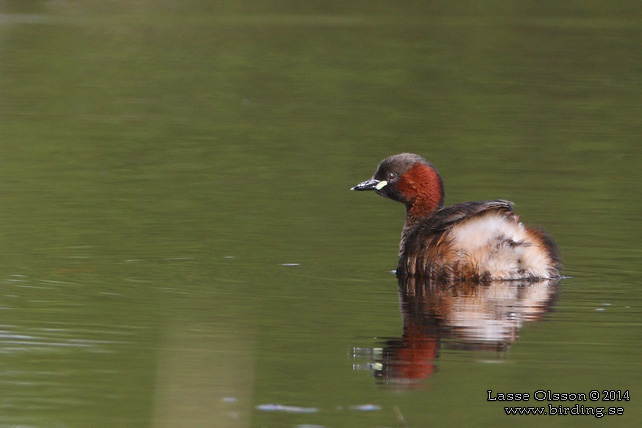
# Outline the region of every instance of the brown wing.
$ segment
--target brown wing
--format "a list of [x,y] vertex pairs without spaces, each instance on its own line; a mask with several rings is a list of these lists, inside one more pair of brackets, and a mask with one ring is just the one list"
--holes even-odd
[[432,240],[440,236],[445,231],[457,223],[471,218],[472,217],[488,213],[490,211],[496,211],[504,213],[506,215],[514,215],[514,203],[504,200],[491,200],[489,201],[467,202],[449,206],[437,211],[428,219],[420,224],[415,226],[414,230],[408,231],[407,239],[408,245],[405,249],[409,252],[415,252],[421,247],[425,246],[425,240],[428,239]]
[[[434,212],[432,216],[419,224],[407,226],[410,230],[404,230],[403,239],[400,250],[400,263],[397,270],[404,274],[414,275],[418,271],[433,270],[438,271],[447,268],[441,264],[449,259],[447,252],[452,248],[444,240],[444,233],[458,223],[493,211],[499,212],[507,216],[514,216],[513,203],[505,200],[491,200],[489,201],[469,202],[453,205]],[[442,276],[443,272],[437,275]]]

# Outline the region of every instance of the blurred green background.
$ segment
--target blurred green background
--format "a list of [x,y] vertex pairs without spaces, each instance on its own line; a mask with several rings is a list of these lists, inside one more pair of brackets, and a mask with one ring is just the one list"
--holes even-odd
[[[486,402],[486,390],[583,392],[606,389],[631,390],[624,415],[612,418],[617,426],[639,426],[641,383],[637,375],[641,368],[640,182],[642,114],[642,12],[637,1],[344,2],[334,1],[50,1],[0,1],[0,340],[0,426],[66,427],[351,426],[592,426],[606,422],[589,416],[506,417],[500,404]],[[514,201],[523,220],[551,231],[562,251],[566,275],[553,311],[541,322],[527,324],[508,352],[499,355],[443,349],[437,363],[437,372],[417,390],[398,392],[379,387],[367,371],[352,371],[352,346],[373,347],[378,338],[402,335],[394,267],[404,208],[377,197],[347,191],[353,185],[371,176],[381,158],[403,151],[418,152],[437,166],[445,181],[447,202],[501,198]],[[255,407],[267,403],[318,409],[316,413],[268,412]],[[370,412],[349,409],[363,404],[379,406]]]

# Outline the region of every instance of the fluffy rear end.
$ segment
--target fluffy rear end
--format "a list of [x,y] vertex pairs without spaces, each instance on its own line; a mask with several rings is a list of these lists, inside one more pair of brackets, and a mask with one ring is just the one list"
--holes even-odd
[[447,233],[454,251],[452,263],[467,276],[471,271],[481,278],[489,280],[504,280],[550,278],[559,276],[558,261],[554,245],[548,236],[537,229],[527,227],[522,224],[517,216],[492,211],[482,215],[473,217],[456,225]]

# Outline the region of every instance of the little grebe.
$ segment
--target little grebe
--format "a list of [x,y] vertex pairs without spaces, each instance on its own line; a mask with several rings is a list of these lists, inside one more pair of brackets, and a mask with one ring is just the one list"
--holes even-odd
[[351,190],[363,191],[374,190],[377,194],[405,204],[407,213],[400,244],[397,276],[415,276],[443,280],[472,280],[476,281],[537,279],[556,278],[560,276],[560,259],[556,245],[548,234],[536,228],[525,226],[514,213],[512,202],[501,200],[466,202],[444,208],[444,189],[442,180],[436,169],[425,159],[415,154],[403,153],[386,158],[381,162],[372,178],[354,186]]

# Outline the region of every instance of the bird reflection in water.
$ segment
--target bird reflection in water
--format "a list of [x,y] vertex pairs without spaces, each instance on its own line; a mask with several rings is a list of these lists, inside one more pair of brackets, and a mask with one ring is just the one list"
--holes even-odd
[[380,348],[353,348],[354,358],[367,358],[372,361],[366,365],[355,364],[355,369],[370,369],[382,384],[410,387],[419,385],[433,374],[441,346],[451,350],[506,352],[518,336],[518,331],[524,322],[541,320],[551,308],[555,298],[559,283],[558,279],[535,281],[501,281],[480,283],[460,282],[437,282],[414,278],[399,278],[399,289],[400,303],[403,320],[403,337],[384,340]]

